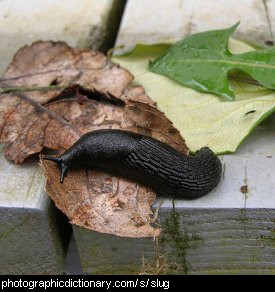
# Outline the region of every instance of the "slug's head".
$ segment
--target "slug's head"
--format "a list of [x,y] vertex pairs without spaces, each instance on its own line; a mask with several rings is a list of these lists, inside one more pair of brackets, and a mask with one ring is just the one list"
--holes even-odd
[[46,160],[52,161],[56,163],[59,167],[60,171],[61,171],[60,182],[63,183],[64,181],[65,176],[67,175],[68,167],[64,162],[61,157],[54,157],[45,155],[44,157],[43,155],[43,159]]

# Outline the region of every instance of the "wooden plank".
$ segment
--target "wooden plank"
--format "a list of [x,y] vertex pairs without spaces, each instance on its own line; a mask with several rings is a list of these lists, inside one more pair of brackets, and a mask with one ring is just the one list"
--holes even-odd
[[[275,218],[274,213],[271,219],[269,211],[263,210],[260,216],[251,210],[231,209],[220,210],[206,209],[187,209],[183,212],[179,206],[174,209],[170,208],[162,208],[159,218],[163,228],[163,235],[157,242],[150,239],[136,239],[128,238],[122,239],[112,235],[89,232],[78,227],[74,227],[74,232],[77,237],[77,242],[83,269],[86,273],[93,274],[275,274],[274,257],[269,256],[274,254],[274,245],[272,237],[272,230]],[[228,220],[232,226],[228,229]]]
[[[44,179],[36,160],[31,160],[21,165],[15,165],[9,162],[4,158],[2,145],[0,151],[0,263],[0,274],[61,274],[64,270],[64,260],[67,243],[70,230],[63,216],[54,208],[44,190]],[[96,49],[103,49],[112,40],[115,27],[118,26],[118,19],[123,7],[124,1],[110,0],[97,1],[93,0],[84,0],[80,2],[76,0],[63,0],[57,1],[51,0],[41,1],[31,0],[27,1],[19,0],[1,0],[0,5],[0,55],[1,59],[0,68],[0,74],[10,62],[13,55],[20,47],[41,39],[45,40],[66,41],[72,46],[87,46]]]
[[[74,226],[74,231],[84,272],[97,274],[138,273],[206,274],[275,274],[275,255],[274,234],[275,212],[275,182],[274,178],[275,168],[275,115],[255,129],[234,154],[221,157],[224,170],[222,180],[218,187],[205,197],[192,201],[178,199],[173,203],[171,199],[158,198],[154,204],[155,209],[161,204],[158,217],[163,230],[162,237],[158,240],[158,244],[150,239],[128,239],[92,232]],[[126,51],[139,42],[151,43],[170,38],[178,38],[188,34],[208,29],[227,27],[240,20],[242,21],[238,35],[242,39],[261,45],[271,36],[263,1],[234,1],[191,1],[163,0],[156,2],[142,0],[138,1],[128,0],[116,45],[124,45]],[[248,184],[248,193],[244,195],[241,191],[241,186]],[[163,269],[156,269],[157,264],[162,265]]]
[[[164,0],[159,0],[157,4],[153,1],[140,0],[138,4],[131,0],[127,2],[126,12],[121,23],[119,36],[116,44],[118,47],[122,45],[126,51],[133,47],[137,42],[142,43],[154,43],[170,39],[179,39],[190,34],[208,30],[226,28],[231,26],[240,21],[239,27],[234,36],[237,38],[259,46],[267,46],[266,41],[270,41],[270,32],[264,2],[260,0],[233,0],[229,1],[225,0],[188,0],[190,1],[174,0],[170,1]],[[273,7],[272,2],[268,1],[269,5]],[[269,15],[273,22],[272,14]]]
[[37,161],[29,162],[19,166],[15,165],[4,158],[3,151],[3,146],[0,147],[0,186],[0,255],[1,261],[0,270],[0,274],[49,274],[62,273],[64,268],[64,254],[70,230],[67,226],[61,231],[60,225],[66,226],[64,217],[54,208],[44,191],[44,180]]
[[119,19],[124,7],[124,0],[104,0],[100,1],[92,0],[82,0],[81,3],[76,0],[64,0],[58,1],[54,0],[38,1],[32,0],[28,1],[18,0],[2,0],[0,3],[0,35],[1,39],[0,46],[0,54],[1,58],[0,69],[0,74],[10,62],[14,54],[20,47],[38,40],[66,41],[70,46],[77,47],[89,47],[95,49],[106,49],[112,45],[111,41],[114,39],[115,31],[119,24]]

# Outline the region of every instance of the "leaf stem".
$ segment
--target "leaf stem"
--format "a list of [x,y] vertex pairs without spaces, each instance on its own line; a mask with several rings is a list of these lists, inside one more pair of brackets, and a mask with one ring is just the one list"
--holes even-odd
[[0,87],[0,94],[7,93],[16,92],[20,92],[37,91],[43,91],[56,90],[63,89],[69,86],[67,85],[53,85],[49,86],[33,87]]
[[26,95],[20,92],[16,92],[18,91],[14,92],[14,95],[33,106],[37,111],[42,112],[46,112],[49,117],[56,120],[63,125],[68,127],[72,129],[80,138],[82,135],[81,131],[75,126],[69,122],[67,121],[57,114],[56,113],[49,110],[44,106],[38,103]]

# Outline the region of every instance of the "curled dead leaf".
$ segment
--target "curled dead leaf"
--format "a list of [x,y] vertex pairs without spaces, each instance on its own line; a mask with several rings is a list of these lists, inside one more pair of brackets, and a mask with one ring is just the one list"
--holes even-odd
[[[65,42],[39,41],[29,46],[25,46],[18,51],[0,80],[0,87],[34,87],[54,85],[61,85],[68,86],[77,84],[87,89],[96,90],[105,94],[110,94],[118,98],[122,95],[124,90],[133,78],[132,74],[128,71],[123,69],[115,64],[102,53],[93,51],[89,49],[70,48]],[[61,93],[62,89],[56,91],[34,92],[30,92],[29,95],[33,100],[42,104],[47,102],[56,97],[57,94]]]
[[[45,148],[62,152],[67,149],[80,137],[85,133],[99,129],[117,129],[128,130],[150,136],[163,141],[187,154],[187,148],[184,141],[172,124],[153,104],[142,87],[135,87],[130,84],[133,77],[128,71],[114,64],[102,54],[86,49],[72,49],[63,43],[43,42],[38,42],[32,45],[21,48],[4,75],[0,80],[0,86],[5,87],[25,86],[23,87],[46,86],[53,84],[72,85],[61,90],[54,91],[1,94],[0,107],[0,142],[8,144],[5,151],[7,158],[17,163],[22,162],[30,155],[41,152]],[[41,164],[46,178],[46,190],[55,203],[68,217],[72,223],[97,231],[127,237],[154,237],[160,235],[160,228],[153,224],[153,215],[150,207],[155,199],[155,193],[151,190],[134,182],[91,169],[74,170],[70,171],[64,184],[59,183],[59,170],[54,163],[42,160]]]
[[[130,72],[115,64],[101,53],[86,49],[80,49],[72,48],[62,42],[48,42],[38,41],[31,45],[21,48],[16,54],[0,80],[0,88],[14,88],[19,87],[30,88],[51,86],[52,84],[65,86],[77,85],[89,92],[93,96],[102,95],[110,99],[116,99],[122,101],[140,99],[147,102],[151,102],[144,92],[143,87],[134,87],[129,84],[133,78]],[[0,109],[0,143],[5,143],[9,145],[5,150],[6,157],[16,163],[21,163],[30,155],[41,152],[43,147],[47,147],[52,138],[53,132],[60,132],[64,137],[63,141],[52,149],[66,149],[77,138],[82,134],[66,123],[66,117],[62,119],[54,117],[46,110],[50,101],[55,101],[64,97],[68,99],[76,96],[82,96],[77,92],[77,87],[73,86],[71,90],[67,88],[57,90],[35,91],[28,92],[28,99],[20,97],[15,93],[1,94]],[[59,130],[66,125],[64,132]]]
[[[71,170],[63,185],[59,183],[60,171],[54,163],[42,160],[41,163],[47,178],[46,190],[59,208],[69,217],[72,223],[97,231],[127,237],[154,237],[160,235],[160,228],[153,226],[153,214],[150,207],[155,199],[155,193],[150,189],[123,178],[116,177],[97,170]],[[50,110],[59,111],[53,107],[60,107],[62,103],[66,106],[66,118],[84,132],[100,129],[116,129],[129,130],[160,139],[186,153],[187,149],[183,140],[179,133],[173,127],[171,122],[160,112],[153,106],[147,103],[136,101],[127,102],[124,106],[120,106],[109,103],[104,103],[93,100],[87,100],[81,104],[75,101],[64,101],[54,105]],[[55,141],[59,139],[58,133],[51,141]],[[150,130],[150,124],[155,126]],[[132,113],[138,110],[138,114]],[[60,109],[58,114],[62,114]]]
[[50,162],[43,161],[43,168],[47,178],[46,189],[58,208],[67,215],[72,223],[95,231],[112,234],[125,237],[157,237],[160,233],[160,228],[151,226],[152,220],[152,212],[150,207],[155,198],[155,193],[146,188],[138,185],[131,181],[112,176],[105,173],[93,170],[71,170],[64,184],[60,184],[59,179],[60,173],[58,168]]

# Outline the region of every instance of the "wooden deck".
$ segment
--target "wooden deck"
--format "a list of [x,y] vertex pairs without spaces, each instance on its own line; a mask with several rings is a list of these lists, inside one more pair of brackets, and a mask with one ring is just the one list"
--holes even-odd
[[[74,226],[73,230],[79,254],[83,272],[90,274],[127,274],[150,273],[187,274],[275,274],[275,147],[275,117],[274,115],[255,129],[234,154],[221,157],[224,168],[222,181],[216,189],[205,197],[194,201],[176,200],[173,205],[172,200],[159,198],[155,201],[154,208],[160,206],[158,218],[163,228],[163,235],[157,242],[150,239],[128,239],[94,232]],[[61,274],[65,270],[64,263],[71,227],[54,207],[44,190],[44,179],[35,160],[21,166],[16,166],[6,161],[3,155],[1,146],[0,159],[0,274]],[[134,47],[136,43],[153,43],[171,39],[179,39],[187,35],[201,31],[227,27],[241,21],[238,31],[234,36],[239,39],[260,47],[270,47],[275,40],[275,0],[232,0],[228,1],[216,0],[160,0],[156,1],[128,0],[125,8],[115,46],[123,45],[124,52]],[[0,0],[0,54],[1,58],[0,73],[5,68],[18,48],[39,39],[63,40],[74,46],[87,46],[101,50],[110,47],[115,37],[115,27],[119,20],[123,1],[107,0],[101,1],[91,0],[79,1],[75,0],[43,1]],[[241,186],[247,183],[249,187],[249,193],[245,195],[240,192]],[[70,265],[78,260],[75,249],[70,255]]]
[[[0,261],[0,274],[62,274],[65,269],[64,264],[71,228],[64,216],[59,213],[53,205],[44,190],[45,181],[36,160],[30,161],[19,166],[8,162],[3,156],[3,145],[1,145],[0,152]],[[105,49],[111,45],[114,40],[114,31],[118,23],[124,1],[109,0],[97,1],[84,0],[80,6],[78,0],[65,0],[57,1],[51,0],[41,1],[1,0],[0,5],[0,54],[1,58],[0,67],[1,74],[10,62],[12,57],[19,48],[25,45],[41,39],[44,40],[65,41],[72,46],[86,46],[95,49]]]

